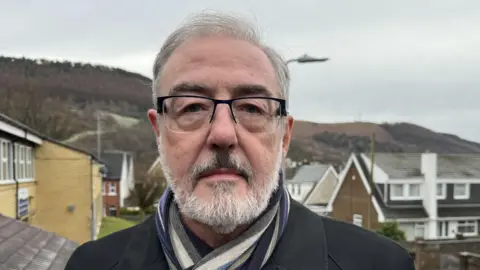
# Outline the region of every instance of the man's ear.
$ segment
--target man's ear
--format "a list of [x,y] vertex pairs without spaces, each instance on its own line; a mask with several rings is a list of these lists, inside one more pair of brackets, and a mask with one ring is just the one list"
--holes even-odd
[[154,109],[149,109],[147,115],[148,113],[148,117],[151,124],[154,132],[157,138],[160,134],[160,131],[159,131],[157,118],[158,114],[156,110]]
[[288,115],[286,120],[285,123],[284,129],[285,131],[282,140],[283,153],[284,157],[286,157],[289,147],[291,140],[292,133],[294,121],[293,117],[290,115]]

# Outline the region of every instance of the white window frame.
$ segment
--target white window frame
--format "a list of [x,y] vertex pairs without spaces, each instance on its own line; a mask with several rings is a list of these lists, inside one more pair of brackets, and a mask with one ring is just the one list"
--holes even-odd
[[[466,183],[454,183],[453,186],[453,195],[455,200],[462,200],[469,199],[470,197],[470,184]],[[459,195],[457,195],[455,191],[456,191],[458,185],[464,185],[465,187],[465,194]]]
[[25,146],[23,145],[19,145],[17,154],[18,158],[18,166],[16,171],[17,173],[17,178],[18,180],[22,180],[25,179]]
[[[446,199],[446,187],[447,187],[446,183],[436,183],[436,197],[438,199]],[[441,194],[438,194],[437,192],[440,188],[441,192]]]
[[478,234],[478,221],[476,220],[464,220],[460,221],[457,221],[457,227],[456,231],[458,232],[458,228],[461,227],[473,227],[473,232],[462,233],[462,235],[467,236],[477,236]]
[[32,156],[32,148],[30,147],[26,147],[26,178],[29,179],[33,179]]
[[[11,161],[11,152],[12,154],[11,146],[11,142],[6,140],[1,140],[0,138],[0,181],[6,181],[13,180],[13,177],[11,165],[10,159]],[[4,171],[4,165],[6,170]],[[5,150],[5,154],[4,156],[4,152]]]
[[113,195],[117,195],[117,188],[115,184],[116,183],[110,182],[109,185],[108,191],[108,195],[112,196]]
[[[422,185],[418,183],[391,183],[390,186],[390,198],[392,201],[401,200],[421,200],[422,198]],[[418,185],[419,187],[419,194],[418,196],[414,196],[410,195],[410,186],[412,186],[413,185]],[[400,186],[398,185],[402,186],[402,195],[400,196],[395,196],[393,192],[394,186]]]

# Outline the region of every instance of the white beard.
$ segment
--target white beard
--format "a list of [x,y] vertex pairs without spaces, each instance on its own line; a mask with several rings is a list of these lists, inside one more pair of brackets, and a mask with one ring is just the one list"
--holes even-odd
[[208,200],[197,197],[192,191],[191,184],[193,180],[189,179],[179,182],[173,179],[172,173],[167,164],[160,138],[158,138],[158,147],[161,166],[167,181],[170,185],[174,194],[175,201],[178,205],[180,212],[187,217],[209,226],[219,234],[226,234],[230,233],[236,228],[241,225],[249,224],[258,218],[267,207],[271,196],[278,187],[279,181],[279,171],[281,167],[283,158],[283,152],[280,144],[274,168],[264,179],[252,179],[248,184],[248,190],[245,196],[238,195],[235,191],[235,183],[223,182],[219,182],[213,186],[213,197]]

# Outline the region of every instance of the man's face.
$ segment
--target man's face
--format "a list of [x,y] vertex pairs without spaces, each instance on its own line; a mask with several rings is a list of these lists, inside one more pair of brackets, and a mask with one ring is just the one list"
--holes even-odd
[[[285,118],[275,117],[275,128],[268,132],[257,132],[251,128],[252,122],[242,121],[235,112],[236,123],[233,118],[228,104],[218,104],[215,110],[213,121],[209,123],[210,115],[204,125],[195,129],[182,130],[174,129],[183,126],[170,124],[179,119],[180,111],[185,109],[181,101],[167,102],[168,114],[159,115],[153,110],[149,110],[149,117],[156,133],[162,166],[167,179],[171,185],[181,212],[186,216],[213,227],[223,233],[228,233],[236,227],[250,222],[257,218],[267,206],[271,194],[278,187],[278,173],[281,167],[281,162],[288,149],[293,121],[291,117]],[[176,49],[164,67],[159,79],[160,85],[157,91],[157,96],[180,95],[192,95],[217,99],[228,99],[254,96],[279,98],[281,94],[272,65],[265,54],[259,48],[246,42],[226,37],[207,37],[191,39]],[[188,113],[208,112],[207,105],[198,104],[188,108]],[[240,112],[251,113],[251,106],[244,110],[238,106]],[[190,117],[184,123],[191,123],[195,118]]]

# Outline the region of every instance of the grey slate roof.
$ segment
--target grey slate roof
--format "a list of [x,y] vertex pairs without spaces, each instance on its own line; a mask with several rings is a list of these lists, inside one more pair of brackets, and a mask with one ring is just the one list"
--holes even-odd
[[[437,172],[439,178],[480,178],[480,154],[437,154]],[[402,178],[422,177],[421,170],[421,153],[375,153],[375,163],[387,173],[391,179]]]
[[124,153],[122,152],[116,152],[111,151],[113,152],[104,152],[101,157],[105,164],[107,168],[107,171],[106,178],[110,180],[120,180],[122,171],[123,159]]
[[318,163],[312,163],[314,164],[304,165],[298,169],[292,180],[288,181],[288,183],[294,183],[298,184],[305,183],[317,183],[322,177],[329,167],[329,165],[322,164]]
[[[376,165],[377,165],[388,174],[390,178],[404,178],[421,177],[421,153],[375,153],[374,157],[374,161]],[[368,154],[365,155],[370,158]]]
[[441,178],[480,178],[480,154],[449,154],[447,155],[438,155],[438,166],[437,164],[438,172],[438,176]]
[[6,269],[11,270],[15,269],[34,270],[63,270],[69,258],[78,245],[74,242],[50,232],[47,232],[23,222],[7,217],[0,214],[0,269]]

